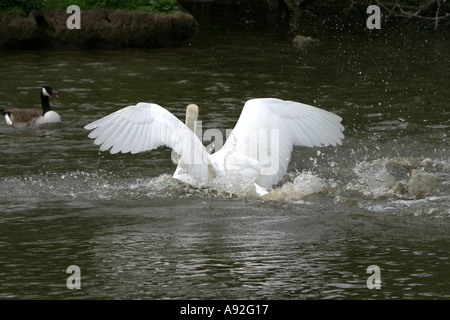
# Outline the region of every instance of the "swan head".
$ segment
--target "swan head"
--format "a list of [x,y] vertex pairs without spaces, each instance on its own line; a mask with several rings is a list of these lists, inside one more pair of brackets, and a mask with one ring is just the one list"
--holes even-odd
[[186,113],[186,114],[190,114],[195,115],[198,117],[198,106],[195,104],[190,104],[187,106]]
[[58,93],[58,91],[54,90],[52,87],[48,86],[43,86],[41,91],[42,95],[48,97],[52,96],[58,99],[59,98]]

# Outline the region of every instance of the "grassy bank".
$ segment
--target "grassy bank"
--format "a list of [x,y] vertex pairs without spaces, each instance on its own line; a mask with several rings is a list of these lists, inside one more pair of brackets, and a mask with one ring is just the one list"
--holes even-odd
[[0,3],[0,11],[5,11],[11,13],[18,13],[25,16],[32,10],[37,9],[66,8],[71,5],[77,5],[82,9],[110,8],[136,11],[134,10],[159,13],[170,13],[178,11],[179,9],[175,0],[43,0],[2,0]]

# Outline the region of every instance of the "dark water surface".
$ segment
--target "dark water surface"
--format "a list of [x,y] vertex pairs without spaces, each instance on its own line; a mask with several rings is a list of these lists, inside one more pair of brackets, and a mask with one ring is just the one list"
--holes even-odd
[[[64,125],[57,128],[9,128],[2,120],[0,129],[0,299],[202,299],[206,298],[225,299],[446,299],[450,298],[450,150],[449,146],[450,110],[450,43],[435,36],[395,36],[391,38],[347,35],[328,36],[302,50],[291,47],[291,34],[210,32],[201,33],[184,47],[153,50],[88,51],[30,51],[0,52],[0,107],[39,107],[39,86],[49,84],[60,91],[60,100],[51,100],[51,106],[63,117]],[[234,179],[218,181],[209,189],[198,190],[171,179],[175,167],[170,160],[170,150],[163,148],[139,155],[99,153],[82,126],[120,108],[142,101],[158,103],[183,120],[187,103],[199,104],[203,129],[216,128],[224,131],[233,127],[246,100],[255,97],[276,97],[311,104],[340,114],[346,127],[344,144],[337,148],[295,148],[287,176],[266,198],[258,198],[245,182]],[[78,265],[81,271],[81,290],[71,290],[66,287],[67,266]],[[367,288],[367,268],[373,265],[380,267],[381,289]],[[413,168],[435,179],[431,182],[410,181]],[[423,192],[411,193],[412,185]]]

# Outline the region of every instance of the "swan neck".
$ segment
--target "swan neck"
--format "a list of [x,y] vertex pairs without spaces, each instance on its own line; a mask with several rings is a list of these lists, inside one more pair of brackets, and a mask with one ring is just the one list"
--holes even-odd
[[198,118],[198,107],[195,105],[190,105],[187,107],[186,114],[186,118],[185,123],[188,128],[193,132],[195,132],[195,124]]

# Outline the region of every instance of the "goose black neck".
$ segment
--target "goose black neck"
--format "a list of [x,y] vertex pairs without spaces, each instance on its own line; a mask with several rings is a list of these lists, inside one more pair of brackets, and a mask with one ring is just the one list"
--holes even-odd
[[44,95],[41,91],[41,103],[43,111],[43,115],[45,115],[45,113],[51,110],[49,102],[49,97]]

